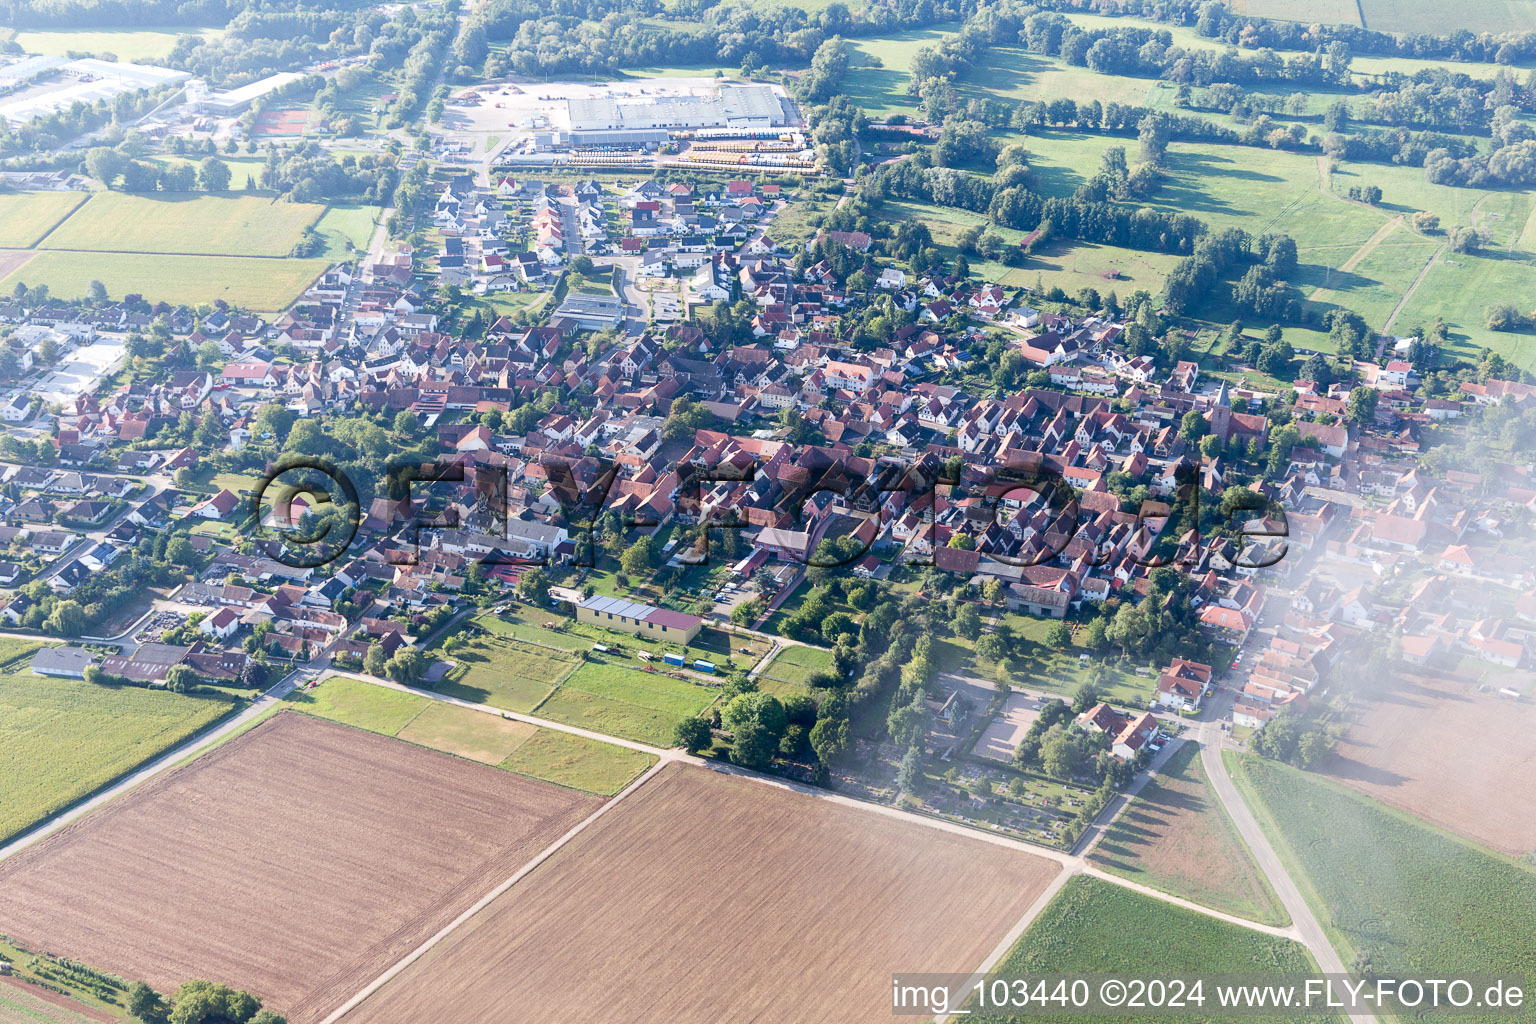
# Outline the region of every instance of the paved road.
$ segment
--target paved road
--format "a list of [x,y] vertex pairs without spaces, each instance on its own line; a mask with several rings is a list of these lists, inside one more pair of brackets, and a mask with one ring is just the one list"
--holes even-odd
[[[1210,736],[1212,742],[1202,743],[1202,763],[1214,789],[1231,819],[1290,916],[1301,941],[1310,951],[1325,974],[1347,974],[1346,969],[1323,929],[1252,813],[1235,788],[1221,755],[1220,737]],[[1354,1013],[1349,1018],[1359,1024],[1374,1022],[1375,1016],[1365,1013]],[[1207,723],[1207,736],[1217,731]]]

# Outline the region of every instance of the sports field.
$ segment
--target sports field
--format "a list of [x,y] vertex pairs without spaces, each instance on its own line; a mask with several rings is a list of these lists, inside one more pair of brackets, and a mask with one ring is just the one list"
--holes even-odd
[[182,695],[133,687],[104,687],[79,681],[33,675],[27,667],[31,652],[40,646],[18,641],[4,641],[3,657],[14,660],[13,667],[0,676],[0,842],[72,804],[126,772],[165,751],[233,709],[224,699]]
[[[994,971],[1010,975],[1091,975],[1125,971],[1133,964],[1138,977],[1302,974],[1315,970],[1313,960],[1301,944],[1224,922],[1082,874],[1069,880]],[[1126,1014],[1113,1016],[1074,1015],[1069,1019],[1087,1024],[1169,1020],[1168,1016]],[[1200,1021],[1327,1021],[1330,1017],[1228,1017],[1200,1012]],[[1016,1020],[1045,1019],[1037,1016],[1016,1018],[982,1012],[964,1019],[995,1024]]]
[[453,705],[416,694],[345,677],[331,677],[315,688],[290,694],[289,705],[303,712],[535,778],[598,795],[614,795],[655,762],[652,756],[638,751],[500,717],[492,713]]
[[30,191],[26,192],[0,193],[0,248],[27,248],[35,244],[89,197],[85,193],[77,192]]
[[252,992],[295,1024],[312,1024],[449,921],[598,806],[596,798],[309,716],[282,713],[203,756],[125,795],[0,865],[0,933],[170,992],[189,978],[212,978]]
[[[1345,964],[1368,961],[1374,974],[1388,978],[1432,970],[1449,978],[1485,975],[1536,977],[1536,947],[1530,943],[1531,908],[1536,905],[1536,869],[1493,853],[1319,776],[1250,754],[1226,754],[1234,780],[1331,937]],[[1473,1022],[1509,1021],[1509,1013],[1471,1013],[1443,1019]]]
[[767,784],[694,767],[673,764],[598,819],[540,866],[343,1018],[347,1024],[443,1019],[491,1020],[515,1005],[519,1021],[565,1021],[579,1005],[583,1024],[632,1024],[636,1021],[872,1021],[890,1017],[890,972],[910,963],[932,971],[969,971],[995,945],[1059,870],[1055,863],[1016,850]]
[[1114,823],[1090,856],[1094,863],[1105,870],[1237,916],[1280,927],[1290,922],[1211,789],[1201,765],[1199,744],[1185,742]]
[[152,196],[99,191],[46,239],[42,248],[86,251],[240,256],[287,256],[305,226],[313,225],[326,209],[318,204],[287,203],[260,196],[158,193]]
[[112,298],[119,299],[128,294],[141,294],[147,301],[194,305],[222,299],[234,306],[261,312],[275,312],[286,308],[330,265],[326,259],[284,259],[167,255],[146,255],[122,252],[84,252],[38,251],[0,281],[0,290],[9,295],[17,281],[32,285],[46,284],[53,295],[63,298],[88,298],[92,281],[101,281]]

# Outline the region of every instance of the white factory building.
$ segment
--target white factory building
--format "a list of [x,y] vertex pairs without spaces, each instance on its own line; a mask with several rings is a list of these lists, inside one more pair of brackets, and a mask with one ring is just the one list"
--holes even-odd
[[240,113],[249,108],[254,102],[303,77],[300,73],[285,72],[275,74],[236,89],[223,92],[213,92],[199,79],[188,84],[188,102],[195,110],[222,116],[229,116]]
[[0,117],[11,122],[22,123],[69,107],[77,101],[89,104],[102,100],[110,101],[119,95],[185,82],[190,76],[187,72],[149,65],[104,61],[92,58],[69,60],[45,57],[31,57],[0,68],[0,93],[9,93],[0,103]]
[[784,101],[775,87],[767,85],[723,85],[703,95],[641,94],[572,98],[567,101],[570,124],[572,132],[609,131],[692,130],[710,128],[730,128],[744,130],[765,130],[793,123]]

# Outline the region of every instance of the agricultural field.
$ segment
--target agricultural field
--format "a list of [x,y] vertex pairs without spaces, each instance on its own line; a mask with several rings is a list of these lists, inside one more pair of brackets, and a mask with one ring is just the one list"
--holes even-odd
[[[1090,975],[1121,971],[1131,964],[1143,976],[1238,974],[1254,975],[1303,974],[1316,969],[1304,946],[1200,914],[1085,875],[1071,878],[993,971],[1002,975]],[[1072,1017],[1087,1024],[1164,1020],[1168,1017],[1125,1015]],[[1225,1018],[1201,1014],[1201,1021],[1325,1021],[1328,1017],[1288,1018],[1249,1016]],[[996,1024],[1041,1018],[985,1014],[973,1014],[968,1020]]]
[[28,248],[34,245],[88,199],[84,193],[76,192],[27,191],[23,192],[0,193],[0,248]]
[[82,1006],[70,1005],[72,1001],[47,990],[0,979],[0,1024],[86,1024],[114,1019],[109,1015],[99,1012],[87,1014]]
[[449,1004],[460,1019],[489,1019],[511,1004],[528,1021],[566,1020],[577,1005],[586,1023],[722,1019],[722,1007],[744,1008],[761,1020],[873,1020],[890,1015],[889,973],[898,963],[951,972],[973,969],[1060,870],[1055,863],[975,838],[924,827],[856,807],[705,769],[674,764],[576,836],[551,858],[344,1017],[345,1024],[434,1019]]
[[508,719],[489,713],[346,677],[332,677],[312,689],[293,693],[286,701],[297,710],[515,773],[596,795],[612,796],[655,762],[653,756],[638,751]]
[[448,655],[458,665],[436,689],[445,695],[520,712],[529,712],[548,696],[578,665],[578,661],[569,655],[546,647],[539,647],[511,637],[481,632]]
[[702,713],[715,700],[718,690],[674,678],[659,671],[648,672],[629,667],[600,655],[579,666],[534,712],[539,717],[661,747],[671,746],[675,726],[684,718]]
[[[1369,961],[1373,973],[1388,977],[1440,972],[1449,977],[1478,975],[1536,976],[1536,950],[1530,943],[1530,909],[1536,902],[1536,870],[1427,825],[1330,780],[1252,755],[1227,754],[1228,764],[1237,785],[1325,927],[1345,964]],[[1470,1022],[1508,1020],[1507,1013],[1457,1015],[1456,1019]],[[1498,791],[1509,792],[1508,779]]]
[[0,842],[82,799],[124,773],[164,752],[231,711],[234,705],[225,699],[174,694],[133,687],[110,688],[73,680],[36,676],[25,665],[39,645],[7,640],[1,654],[12,666],[0,678]]
[[[1447,33],[1447,9],[1428,0],[1359,0],[1365,28],[1402,33]],[[1466,27],[1479,32],[1516,32],[1536,29],[1536,7],[1526,0],[1468,0],[1455,7],[1455,27]],[[1294,13],[1286,16],[1295,20],[1302,20]],[[1344,0],[1330,0],[1340,4]]]
[[62,298],[88,298],[92,281],[101,281],[113,298],[139,293],[149,301],[196,305],[222,299],[231,304],[258,312],[275,312],[284,309],[330,265],[326,259],[284,259],[140,254],[124,252],[39,251],[0,281],[0,289],[9,294],[17,282],[47,285],[53,295]]
[[1536,754],[1527,740],[1536,726],[1536,707],[1475,691],[1466,677],[1417,673],[1394,677],[1391,691],[1358,705],[1355,724],[1319,771],[1388,804],[1508,854],[1523,855],[1536,850],[1536,792],[1525,786],[1508,786],[1507,780],[1536,777]]
[[299,239],[303,228],[314,224],[326,210],[322,205],[280,202],[265,197],[200,193],[141,195],[100,191],[50,234],[43,247],[49,249],[108,252],[285,257]]
[[0,865],[0,933],[167,991],[191,977],[212,977],[254,993],[295,1024],[313,1024],[592,811],[596,798],[307,716],[280,713],[239,737],[127,794]]
[[1089,859],[1105,870],[1233,915],[1280,927],[1290,922],[1211,788],[1201,765],[1199,744],[1185,742],[1140,792],[1100,841]]

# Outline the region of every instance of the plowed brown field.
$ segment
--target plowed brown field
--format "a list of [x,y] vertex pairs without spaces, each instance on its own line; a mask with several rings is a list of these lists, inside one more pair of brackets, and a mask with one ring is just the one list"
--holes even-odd
[[1058,864],[1014,849],[702,768],[673,765],[638,790],[344,1017],[342,1024],[515,1021],[602,1024],[674,1024],[679,1021],[845,1023],[890,1019],[892,971],[966,972],[975,969],[1056,875]]
[[475,902],[601,804],[594,798],[378,735],[286,712],[212,752],[124,796],[0,865],[0,933],[166,991],[195,976],[248,989],[296,1024],[317,1021]]
[[1325,759],[1318,769],[1377,799],[1508,854],[1525,855],[1536,849],[1536,789],[1528,781],[1536,777],[1536,747],[1529,740],[1536,725],[1536,706],[1477,691],[1469,683],[1430,671],[1403,675],[1366,705],[1332,757]]

